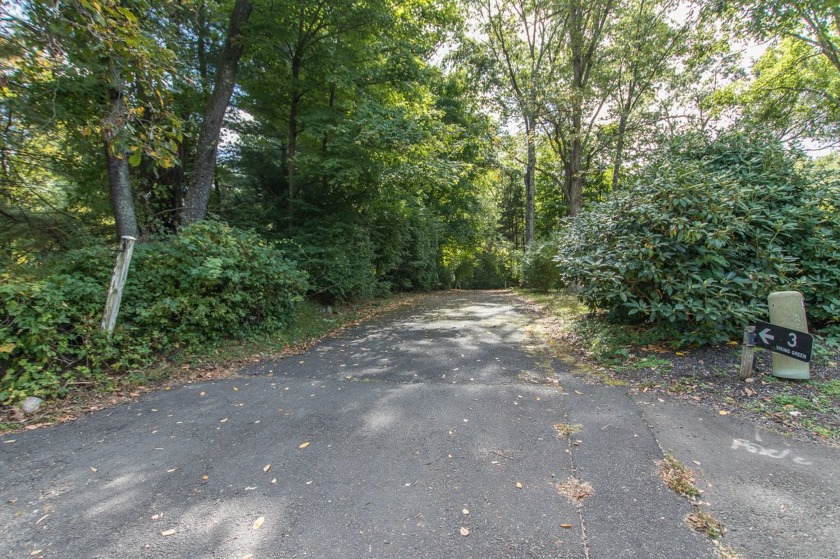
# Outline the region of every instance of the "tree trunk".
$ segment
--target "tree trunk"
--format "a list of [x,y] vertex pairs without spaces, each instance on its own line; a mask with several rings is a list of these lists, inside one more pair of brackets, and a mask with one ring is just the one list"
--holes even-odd
[[611,191],[613,192],[617,191],[619,183],[619,176],[623,162],[623,150],[628,118],[628,111],[622,111],[619,121],[618,134],[614,159],[611,186]]
[[192,175],[186,195],[182,218],[182,225],[204,219],[206,215],[213,183],[218,143],[225,113],[229,104],[236,81],[238,66],[244,47],[243,38],[243,27],[249,18],[252,10],[252,3],[248,0],[237,0],[231,13],[227,38],[218,63],[213,93],[205,109],[192,171]]
[[299,105],[302,95],[298,88],[298,82],[302,65],[302,60],[297,54],[292,58],[291,65],[292,88],[290,100],[287,175],[289,203],[289,226],[291,227],[293,223],[293,210],[294,200],[297,194],[296,173],[296,148],[298,132],[298,123]]
[[526,127],[527,157],[527,162],[525,176],[526,203],[525,214],[525,244],[526,248],[530,246],[535,239],[535,172],[536,168],[535,129],[536,121],[535,116],[526,116],[525,123]]
[[110,66],[111,78],[111,85],[109,92],[110,101],[108,114],[102,121],[101,130],[103,145],[107,162],[111,203],[115,220],[117,237],[127,236],[138,237],[138,228],[132,191],[129,176],[128,156],[116,142],[120,129],[125,125],[128,114],[124,98],[124,91],[121,72],[112,62]]

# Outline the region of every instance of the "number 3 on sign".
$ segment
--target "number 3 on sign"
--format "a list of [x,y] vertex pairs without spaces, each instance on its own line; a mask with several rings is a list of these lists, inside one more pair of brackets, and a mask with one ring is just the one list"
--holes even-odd
[[792,348],[797,346],[797,338],[796,334],[792,332],[788,334],[790,339],[787,343],[788,346]]

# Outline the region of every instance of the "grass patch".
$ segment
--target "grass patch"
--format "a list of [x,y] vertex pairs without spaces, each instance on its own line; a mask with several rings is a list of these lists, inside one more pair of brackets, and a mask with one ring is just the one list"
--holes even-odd
[[713,539],[717,539],[723,536],[724,530],[723,524],[713,516],[707,512],[697,509],[686,516],[685,520],[694,530],[704,534]]
[[658,464],[660,468],[660,475],[663,479],[668,487],[680,495],[693,499],[700,496],[700,492],[695,485],[695,480],[693,471],[684,465],[669,452]]
[[817,383],[813,383],[816,390],[825,396],[831,398],[840,399],[840,380],[832,380],[827,382]]
[[555,431],[559,437],[567,437],[573,434],[580,432],[582,428],[582,424],[576,424],[558,423],[553,426]]

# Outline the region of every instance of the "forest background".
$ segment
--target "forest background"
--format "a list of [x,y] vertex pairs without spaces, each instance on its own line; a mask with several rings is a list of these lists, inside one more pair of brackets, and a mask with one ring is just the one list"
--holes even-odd
[[[764,315],[769,291],[798,288],[805,296],[812,327],[830,343],[840,337],[840,187],[836,149],[840,130],[840,10],[826,2],[626,0],[103,0],[1,1],[0,23],[0,402],[66,395],[82,387],[107,387],[187,350],[289,331],[319,308],[406,291],[524,286],[545,290],[570,289],[602,320],[639,327],[646,337],[677,346],[713,344],[736,338],[746,323]],[[116,332],[110,337],[98,328],[120,236],[138,238]]]

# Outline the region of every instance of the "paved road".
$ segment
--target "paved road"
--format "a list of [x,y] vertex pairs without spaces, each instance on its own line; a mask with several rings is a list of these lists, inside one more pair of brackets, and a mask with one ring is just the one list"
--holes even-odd
[[[155,393],[71,423],[4,437],[0,442],[0,557],[30,557],[419,558],[713,558],[711,542],[689,529],[682,520],[693,506],[664,487],[655,466],[665,446],[687,461],[698,461],[709,498],[747,551],[771,549],[773,553],[741,557],[840,557],[836,487],[829,482],[838,452],[816,446],[782,447],[786,440],[767,439],[758,447],[751,427],[732,422],[718,426],[694,407],[670,401],[634,399],[622,388],[586,384],[550,358],[529,331],[535,315],[506,292],[448,292],[343,333],[298,357],[260,363],[227,380],[198,383]],[[777,513],[779,503],[802,491],[812,505],[794,512],[820,516],[768,537],[765,529],[780,530],[789,517]],[[761,488],[762,511],[752,509],[754,492],[775,475],[788,476],[780,488]],[[570,436],[556,432],[563,424],[581,428]],[[731,469],[743,465],[743,478],[733,477]],[[800,484],[793,476],[801,471],[809,477]]]

